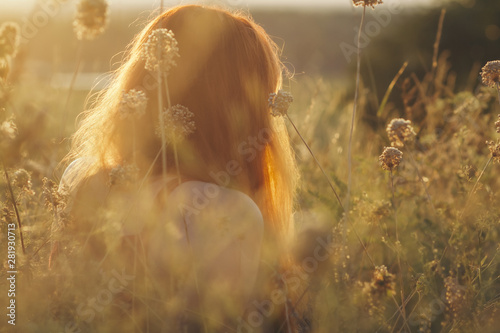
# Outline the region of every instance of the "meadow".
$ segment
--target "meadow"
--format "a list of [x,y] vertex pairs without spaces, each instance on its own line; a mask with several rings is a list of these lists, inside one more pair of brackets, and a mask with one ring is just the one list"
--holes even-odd
[[[500,181],[497,176],[500,165],[500,97],[498,87],[500,68],[492,76],[497,88],[481,83],[480,71],[487,61],[500,58],[498,43],[500,32],[491,27],[485,39],[477,21],[489,12],[498,13],[498,3],[477,1],[476,7],[446,7],[449,11],[392,12],[382,4],[366,11],[365,25],[378,31],[363,30],[368,38],[361,50],[360,80],[356,83],[356,40],[363,8],[340,14],[255,11],[255,20],[263,25],[283,48],[283,61],[294,76],[284,80],[284,88],[294,96],[287,124],[301,175],[294,216],[298,235],[295,255],[300,267],[294,281],[304,287],[308,296],[307,311],[311,332],[497,332],[500,325],[499,245],[500,241]],[[51,248],[51,225],[64,198],[56,188],[67,162],[60,164],[69,149],[69,139],[77,125],[77,117],[94,99],[92,87],[103,74],[115,68],[126,45],[151,13],[110,12],[110,25],[93,41],[77,41],[72,28],[74,1],[60,2],[63,9],[26,41],[22,40],[15,53],[8,46],[12,39],[0,37],[0,118],[0,155],[2,163],[1,193],[0,254],[4,269],[0,275],[0,303],[7,314],[10,300],[15,299],[15,326],[6,322],[13,319],[3,315],[0,332],[107,332],[131,329],[108,301],[84,312],[94,314],[88,324],[82,324],[81,299],[96,294],[83,286],[89,277],[80,272],[70,280],[60,279],[47,269]],[[466,52],[451,32],[471,10],[471,43],[477,43]],[[22,24],[43,7],[35,7],[28,16],[2,14],[0,24],[8,20]],[[401,161],[383,159],[382,152],[391,145],[402,153]],[[405,134],[387,133],[389,123],[404,118]],[[138,322],[143,314],[127,312],[131,322]],[[414,31],[400,30],[425,18]],[[10,278],[15,270],[14,297],[9,296],[12,285]],[[388,15],[379,20],[372,14],[380,11]],[[357,110],[350,144],[353,109]],[[315,154],[313,159],[302,138]],[[497,9],[488,11],[485,2]],[[315,161],[325,169],[326,177]],[[105,322],[101,329],[93,325]],[[137,325],[136,332],[146,332]],[[9,236],[16,240],[13,248]]]

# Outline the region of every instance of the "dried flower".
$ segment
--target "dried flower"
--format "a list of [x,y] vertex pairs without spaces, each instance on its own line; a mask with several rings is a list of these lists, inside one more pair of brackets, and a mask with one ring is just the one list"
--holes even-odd
[[271,93],[268,102],[271,109],[271,114],[274,116],[283,116],[287,114],[289,106],[293,101],[293,96],[289,93],[280,89],[277,93]]
[[131,118],[132,119],[137,119],[141,117],[145,114],[148,99],[143,91],[139,90],[132,89],[127,93],[123,92],[119,107],[119,114],[121,119]]
[[94,39],[104,32],[108,22],[108,2],[105,0],[81,0],[78,5],[75,19],[73,23],[74,30],[79,40],[92,40]]
[[31,175],[24,169],[20,169],[15,172],[14,173],[12,177],[12,184],[17,187],[21,189],[26,188],[31,188]]
[[395,276],[388,272],[386,265],[376,266],[370,283],[365,283],[364,287],[364,291],[371,294],[386,295],[390,295],[395,293],[395,284],[394,280]]
[[46,207],[50,210],[54,210],[55,211],[59,208],[63,208],[66,206],[67,198],[67,194],[59,191],[59,188],[57,184],[48,178],[44,177],[42,180],[42,191],[45,202]]
[[393,147],[385,147],[385,148],[382,154],[380,155],[379,160],[383,169],[392,171],[392,169],[396,168],[400,163],[401,162],[403,153],[398,149]]
[[16,56],[20,41],[20,29],[18,24],[13,22],[4,22],[0,27],[0,59],[4,59]]
[[353,0],[353,4],[355,7],[360,6],[366,7],[369,6],[373,7],[379,4],[383,4],[383,1],[381,0]]
[[491,61],[487,62],[485,66],[482,68],[481,75],[483,84],[484,84],[490,87],[496,87],[498,83],[499,85],[500,79],[500,60],[494,60],[496,61]]
[[500,113],[498,116],[498,120],[495,122],[496,132],[499,133],[500,133]]
[[446,290],[446,299],[448,306],[449,310],[453,313],[453,316],[458,316],[461,311],[466,307],[466,298],[465,287],[460,285],[457,278],[449,276],[445,278],[444,282]]
[[500,144],[499,142],[495,143],[494,141],[486,141],[486,145],[487,144],[491,154],[491,156],[494,162],[496,162],[500,163]]
[[156,29],[149,35],[148,40],[144,45],[142,57],[145,61],[145,68],[150,71],[153,72],[161,71],[163,74],[167,74],[171,67],[178,65],[175,60],[179,55],[178,43],[174,36],[174,33],[168,29]]
[[139,172],[139,168],[133,164],[128,164],[124,165],[119,165],[111,169],[109,176],[109,186],[123,186],[127,187],[131,185],[137,181]]
[[396,118],[391,120],[386,129],[388,136],[392,146],[397,147],[403,147],[405,142],[408,142],[413,140],[416,134],[413,129],[411,125],[411,121],[400,118]]
[[[175,143],[179,142],[194,132],[196,129],[195,123],[193,119],[195,115],[186,107],[178,104],[165,110],[162,114],[165,133],[167,141]],[[156,133],[160,138],[162,134],[162,130],[159,125],[156,130]]]
[[372,281],[373,290],[377,292],[382,294],[386,294],[390,295],[390,294],[394,293],[395,288],[394,275],[388,272],[386,265],[376,266],[373,276]]

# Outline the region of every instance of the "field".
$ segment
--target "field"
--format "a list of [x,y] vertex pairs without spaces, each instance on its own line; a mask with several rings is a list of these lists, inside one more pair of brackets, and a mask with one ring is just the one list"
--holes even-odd
[[[283,62],[293,75],[284,80],[284,88],[295,97],[286,122],[300,171],[300,184],[296,200],[294,217],[298,234],[294,254],[301,269],[295,278],[307,294],[306,316],[312,332],[497,332],[500,325],[499,243],[500,237],[500,94],[498,88],[500,68],[496,67],[496,88],[481,83],[480,71],[488,61],[500,59],[499,2],[478,1],[447,2],[443,8],[423,9],[388,8],[384,3],[366,11],[361,48],[355,47],[363,8],[345,12],[256,11],[251,13],[283,50]],[[2,163],[0,209],[1,258],[4,268],[0,276],[0,303],[4,311],[0,332],[108,332],[132,329],[108,300],[84,323],[77,306],[96,292],[83,287],[89,278],[83,271],[66,281],[47,268],[51,249],[51,226],[62,199],[56,188],[68,161],[61,162],[69,150],[70,137],[77,127],[78,115],[91,105],[96,93],[107,81],[106,73],[116,68],[125,47],[152,14],[122,10],[110,13],[110,23],[102,35],[91,41],[77,41],[72,28],[74,1],[60,2],[53,16],[40,3],[28,14],[0,13],[0,22],[12,21],[20,23],[22,39],[17,52],[9,55],[8,39],[0,39],[0,156]],[[392,145],[402,153],[401,163],[384,167],[383,151]],[[407,131],[389,138],[387,128],[392,119],[404,118]],[[26,27],[39,13],[46,13],[47,23],[36,27],[28,37]],[[145,318],[133,311],[127,313],[136,333],[148,331],[137,323]],[[361,50],[360,82],[356,82],[357,50]],[[252,332],[247,328],[227,332]],[[313,159],[303,139],[315,154]],[[326,178],[316,161],[325,169]]]

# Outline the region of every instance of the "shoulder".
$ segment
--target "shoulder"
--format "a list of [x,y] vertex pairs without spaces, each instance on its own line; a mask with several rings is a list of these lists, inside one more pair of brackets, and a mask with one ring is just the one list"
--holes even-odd
[[169,196],[168,201],[168,205],[177,210],[178,212],[186,217],[195,217],[201,215],[205,216],[214,214],[221,215],[231,218],[235,218],[252,221],[258,223],[263,223],[263,217],[259,208],[255,202],[249,196],[242,192],[235,190],[219,186],[215,184],[199,181],[188,181],[180,185],[173,190]]

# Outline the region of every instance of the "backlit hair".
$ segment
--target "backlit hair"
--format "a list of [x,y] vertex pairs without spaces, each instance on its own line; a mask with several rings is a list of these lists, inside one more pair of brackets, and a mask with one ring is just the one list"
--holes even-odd
[[[85,170],[79,170],[78,181],[100,170],[107,170],[126,161],[131,162],[132,150],[132,125],[135,127],[138,164],[142,172],[152,163],[161,146],[161,140],[154,135],[158,117],[158,93],[156,76],[145,69],[141,54],[144,44],[153,30],[164,27],[173,31],[178,42],[180,57],[168,76],[168,84],[172,105],[179,104],[186,106],[195,115],[196,131],[178,147],[180,155],[180,169],[183,177],[214,183],[221,180],[224,172],[230,175],[228,186],[248,194],[259,205],[269,230],[279,238],[287,233],[291,223],[292,205],[297,176],[296,168],[286,129],[282,117],[271,117],[267,97],[281,87],[282,65],[279,59],[277,46],[260,26],[244,15],[231,13],[225,10],[189,5],[176,7],[167,11],[150,22],[133,40],[123,63],[116,72],[112,84],[99,95],[93,108],[86,112],[78,130],[74,135],[71,150],[67,158],[92,157],[97,162]],[[145,116],[133,122],[121,119],[118,111],[122,92],[140,88],[146,93],[149,101]],[[175,167],[172,149],[168,147],[168,167],[172,172]],[[154,166],[153,174],[161,174],[161,157]],[[167,100],[162,88],[163,100]]]

